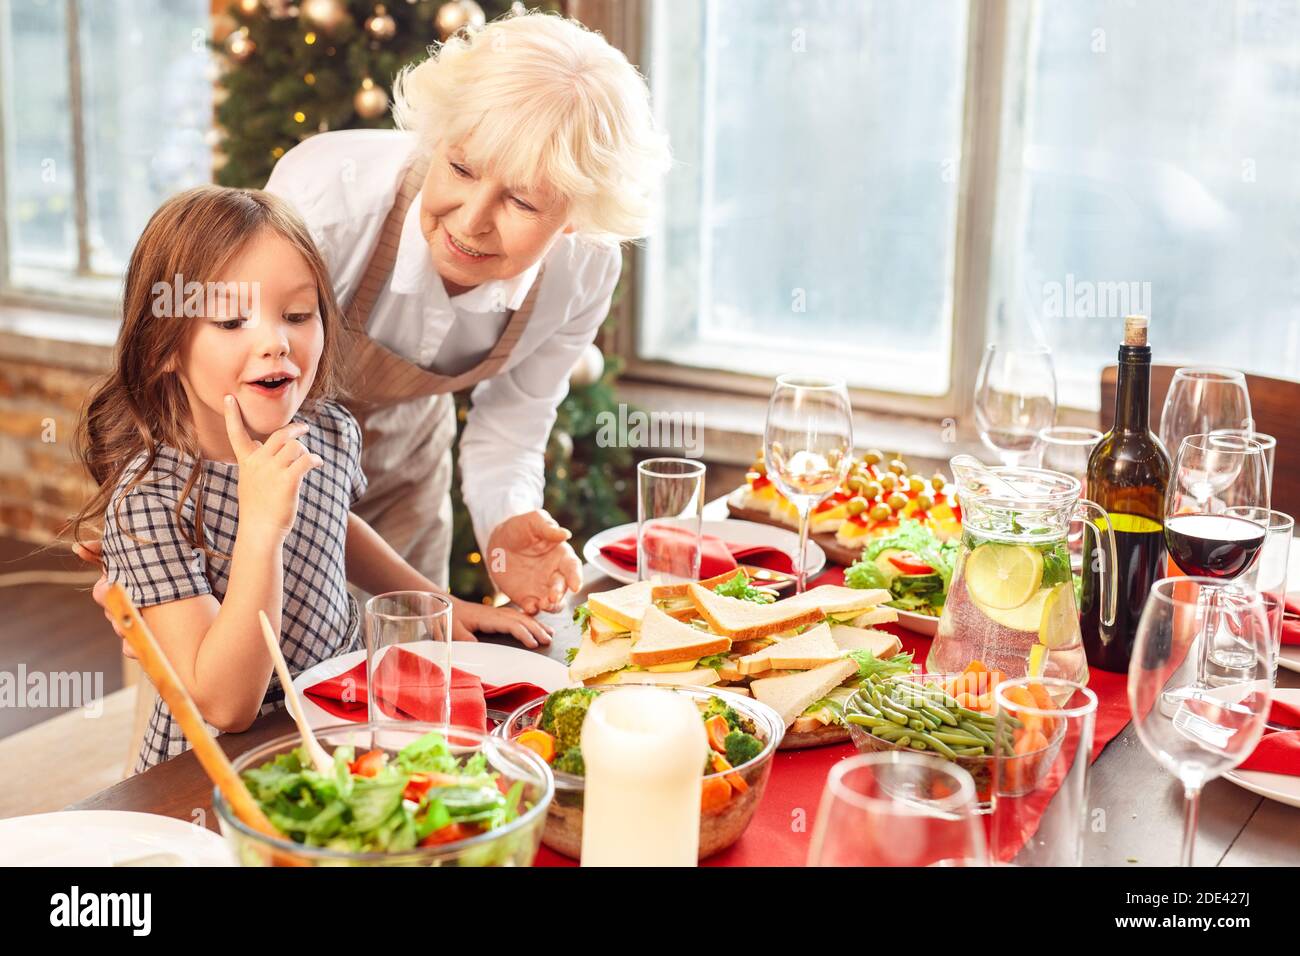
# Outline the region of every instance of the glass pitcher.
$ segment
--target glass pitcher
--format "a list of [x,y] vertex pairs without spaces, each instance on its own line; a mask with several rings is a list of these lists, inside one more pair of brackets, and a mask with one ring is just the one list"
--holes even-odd
[[1007,677],[1048,676],[1086,684],[1088,677],[1067,540],[1071,519],[1078,514],[1084,521],[1095,518],[1108,548],[1101,571],[1101,593],[1107,597],[1103,612],[1112,621],[1115,613],[1115,543],[1108,516],[1098,504],[1080,498],[1081,482],[1069,475],[1041,469],[1016,467],[987,467],[971,456],[959,455],[950,461],[962,513],[963,531],[955,569],[925,669],[932,673],[960,673],[975,660]]

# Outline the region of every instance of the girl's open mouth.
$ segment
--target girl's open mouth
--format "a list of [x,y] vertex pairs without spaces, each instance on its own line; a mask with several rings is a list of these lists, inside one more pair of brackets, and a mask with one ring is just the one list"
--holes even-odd
[[249,387],[262,394],[270,396],[276,396],[286,393],[289,385],[295,380],[288,376],[271,376],[265,378],[246,383]]

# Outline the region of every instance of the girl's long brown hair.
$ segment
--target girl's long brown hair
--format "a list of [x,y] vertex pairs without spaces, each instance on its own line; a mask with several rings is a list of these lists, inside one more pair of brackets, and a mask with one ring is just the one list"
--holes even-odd
[[[70,522],[72,540],[79,541],[86,525],[99,528],[126,468],[141,451],[147,456],[130,480],[128,491],[138,486],[155,463],[161,445],[169,445],[195,461],[174,512],[178,525],[191,545],[213,555],[203,539],[201,474],[204,460],[195,434],[188,400],[177,370],[194,319],[154,316],[155,284],[171,286],[178,275],[183,283],[217,281],[226,265],[263,229],[270,229],[300,251],[315,277],[325,345],[304,408],[310,412],[339,391],[342,320],[326,267],[306,227],[286,202],[264,191],[208,186],[195,187],[166,201],[150,219],[134,249],[126,272],[121,325],[111,374],[93,389],[79,421],[75,442],[75,455],[98,485],[98,491]],[[189,497],[195,497],[195,539],[191,540],[179,518]]]

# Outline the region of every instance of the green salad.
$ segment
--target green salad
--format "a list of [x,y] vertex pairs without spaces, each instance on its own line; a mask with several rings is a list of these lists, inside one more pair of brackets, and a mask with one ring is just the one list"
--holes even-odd
[[845,571],[845,582],[849,587],[863,589],[883,588],[890,591],[892,599],[885,604],[893,608],[937,617],[941,614],[953,573],[957,554],[957,544],[939,540],[930,529],[913,519],[903,519],[895,533],[875,540],[865,548],[860,559]]
[[431,732],[410,743],[393,756],[383,750],[372,750],[357,757],[350,745],[334,749],[332,772],[318,773],[301,746],[243,773],[241,777],[272,824],[296,843],[346,852],[393,853],[458,841],[506,825],[527,809],[522,780],[503,793],[499,774],[489,770],[482,752],[462,759],[453,754],[442,734]]

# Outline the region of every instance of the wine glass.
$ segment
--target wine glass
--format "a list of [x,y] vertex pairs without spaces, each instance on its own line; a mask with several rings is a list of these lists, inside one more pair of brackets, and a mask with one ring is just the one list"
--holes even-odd
[[889,751],[857,755],[837,762],[828,775],[811,840],[808,866],[987,866],[988,858],[983,824],[977,812],[974,781],[966,770],[938,757],[913,752]]
[[1041,444],[1040,431],[1054,425],[1057,406],[1056,378],[1050,349],[1043,347],[1021,347],[991,344],[986,349],[978,375],[975,398],[976,423],[983,443],[1008,466],[1030,465],[1037,460]]
[[[1164,532],[1166,547],[1177,568],[1185,574],[1231,581],[1250,568],[1265,540],[1266,525],[1245,516],[1237,508],[1269,508],[1267,468],[1262,444],[1239,435],[1215,433],[1188,435],[1179,447],[1166,493]],[[1246,661],[1246,651],[1207,645],[1208,656],[1201,662],[1204,681],[1211,666],[1233,667]],[[1218,629],[1218,599],[1225,591],[1207,592],[1210,603],[1206,610],[1207,630],[1212,633]],[[1214,655],[1230,655],[1215,661]]]
[[797,571],[797,593],[803,593],[806,583],[806,552],[809,521],[812,510],[841,484],[849,468],[853,444],[851,408],[844,382],[836,380],[787,374],[777,378],[769,403],[765,428],[764,451],[767,474],[777,488],[795,507],[799,518],[799,551],[795,562]]
[[1244,374],[1236,370],[1211,368],[1180,368],[1175,372],[1165,399],[1161,415],[1159,437],[1171,456],[1177,453],[1183,439],[1189,435],[1206,433],[1219,429],[1247,429],[1253,426],[1250,398]]
[[[1192,865],[1200,792],[1206,783],[1241,763],[1252,753],[1263,732],[1271,698],[1269,675],[1270,628],[1262,598],[1253,589],[1208,577],[1174,577],[1158,580],[1149,593],[1137,630],[1129,671],[1128,696],[1137,734],[1148,751],[1183,784],[1186,808],[1181,864]],[[1222,643],[1247,649],[1251,655],[1249,664],[1220,673],[1210,686],[1201,682],[1201,661],[1211,656],[1208,646]],[[1217,625],[1211,630],[1208,611],[1218,607]],[[1217,599],[1207,601],[1205,591],[1217,592]]]

